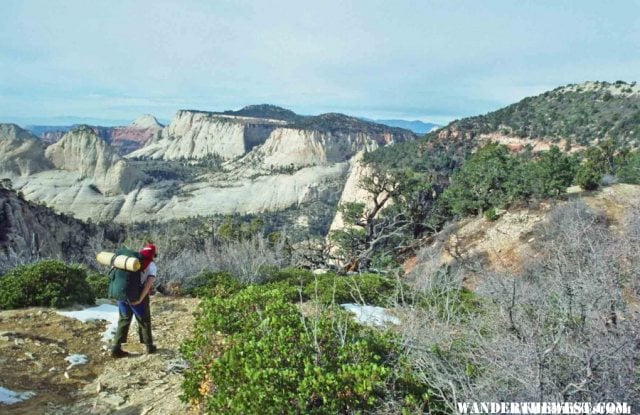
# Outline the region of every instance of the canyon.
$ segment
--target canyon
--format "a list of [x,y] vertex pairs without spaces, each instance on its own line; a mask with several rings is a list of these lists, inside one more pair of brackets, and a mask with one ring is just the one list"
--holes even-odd
[[[40,203],[81,220],[128,223],[152,220],[162,221],[196,216],[277,211],[320,201],[336,207],[339,200],[350,199],[351,184],[345,194],[345,183],[354,181],[350,176],[361,174],[357,154],[416,138],[411,131],[381,125],[340,114],[325,114],[314,117],[299,116],[287,110],[267,105],[253,105],[238,111],[212,112],[180,109],[166,127],[161,127],[155,118],[146,116],[132,123],[127,136],[122,129],[113,128],[107,138],[98,127],[76,126],[55,139],[38,138],[14,124],[0,125],[0,177],[11,181],[11,186],[28,200]],[[138,144],[129,152],[124,141],[133,141]],[[143,133],[139,140],[131,139],[133,130]]]

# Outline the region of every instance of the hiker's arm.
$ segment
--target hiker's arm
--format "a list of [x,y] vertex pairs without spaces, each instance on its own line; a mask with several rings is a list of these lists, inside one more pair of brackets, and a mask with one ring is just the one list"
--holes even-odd
[[133,305],[137,305],[143,302],[146,297],[150,291],[153,284],[153,279],[154,281],[155,276],[148,276],[148,277],[145,282],[142,293],[141,294],[138,301],[137,301],[131,304]]

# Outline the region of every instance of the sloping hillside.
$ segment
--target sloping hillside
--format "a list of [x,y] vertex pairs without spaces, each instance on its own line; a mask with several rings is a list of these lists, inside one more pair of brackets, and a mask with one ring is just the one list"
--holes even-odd
[[482,140],[491,137],[495,140],[510,138],[529,140],[545,140],[557,143],[569,141],[581,145],[597,142],[609,138],[637,147],[640,143],[640,85],[620,81],[613,84],[605,82],[589,82],[557,88],[537,96],[526,98],[519,102],[487,114],[458,120],[430,135],[446,139]]
[[[540,227],[544,223],[550,220],[549,213],[555,206],[566,204],[571,200],[579,199],[595,212],[607,220],[612,229],[622,231],[624,222],[629,216],[640,212],[640,185],[616,184],[597,192],[573,193],[567,196],[566,200],[550,201],[540,204],[534,208],[517,208],[502,212],[495,221],[477,217],[467,218],[452,225],[439,234],[429,240],[431,248],[441,253],[437,262],[452,264],[456,262],[475,263],[486,271],[517,273],[521,272],[526,264],[538,256],[536,248],[538,239],[545,236]],[[426,265],[415,258],[412,258],[405,263],[405,270],[411,272],[419,272],[420,267]],[[471,279],[466,281],[469,287],[473,288],[475,281]]]

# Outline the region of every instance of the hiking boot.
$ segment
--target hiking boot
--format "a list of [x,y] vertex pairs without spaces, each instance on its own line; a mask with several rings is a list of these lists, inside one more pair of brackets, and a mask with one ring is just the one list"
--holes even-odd
[[146,345],[146,350],[147,354],[152,354],[156,352],[157,351],[157,347],[155,345],[151,344],[152,345]]
[[120,348],[113,348],[111,352],[111,357],[118,358],[128,357],[130,354]]

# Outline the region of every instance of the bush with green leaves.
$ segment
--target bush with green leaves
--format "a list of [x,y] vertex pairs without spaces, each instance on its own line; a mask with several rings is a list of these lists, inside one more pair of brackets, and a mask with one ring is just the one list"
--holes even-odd
[[188,280],[184,287],[185,294],[198,297],[209,296],[227,297],[241,290],[244,285],[234,276],[226,272],[205,270]]
[[420,295],[416,303],[419,307],[430,311],[440,318],[445,319],[449,315],[453,315],[462,320],[482,312],[482,308],[481,298],[472,291],[463,287],[458,289],[450,289],[445,291],[437,288],[426,291]]
[[314,274],[310,271],[306,269],[296,268],[285,268],[279,269],[275,268],[269,272],[266,277],[266,282],[271,283],[276,283],[281,282],[294,287],[305,286],[314,279]]
[[93,304],[95,300],[94,292],[88,282],[85,269],[79,265],[69,265],[57,260],[45,260],[40,262],[28,265],[21,265],[9,271],[0,278],[0,309],[9,309],[34,306],[43,306],[64,307],[76,304]]
[[97,298],[108,298],[108,290],[109,280],[108,276],[97,272],[92,271],[88,273],[86,280],[90,287],[96,299]]
[[623,162],[620,166],[616,174],[619,180],[624,183],[636,184],[640,184],[640,151],[636,151],[631,153],[630,153],[625,157]]
[[[571,184],[578,168],[578,161],[576,157],[564,154],[555,146],[535,156],[526,151],[521,154],[512,154],[506,146],[491,142],[477,150],[452,177],[452,184],[444,191],[442,200],[453,213],[458,215],[481,214],[489,210],[506,208],[516,202],[536,198],[555,197],[564,193]],[[489,218],[493,216],[490,211]]]
[[578,159],[574,156],[563,153],[557,146],[552,146],[549,150],[541,153],[536,161],[532,164],[533,184],[533,193],[541,197],[554,197],[564,193],[573,181],[579,164]]
[[502,145],[491,143],[477,150],[451,178],[452,183],[443,194],[444,201],[455,214],[463,215],[470,214],[481,214],[486,210],[492,207],[503,208],[515,200],[515,193],[519,187],[514,183],[516,176],[520,179],[525,179],[519,174],[513,174],[520,171],[518,160],[510,154],[508,149]]
[[599,186],[600,180],[602,176],[602,172],[591,162],[587,161],[580,166],[577,171],[575,180],[577,185],[581,186],[584,190],[596,190]]
[[309,299],[316,300],[323,304],[360,303],[383,306],[387,305],[390,299],[398,296],[398,282],[392,279],[378,274],[363,274],[340,276],[330,273],[317,276],[306,284],[303,290],[303,295],[305,299]]
[[190,364],[183,383],[183,400],[201,404],[207,413],[226,413],[233,414],[250,413],[273,414],[292,413],[327,414],[360,412],[374,409],[392,394],[408,411],[417,412],[427,409],[423,407],[428,390],[412,377],[410,370],[402,366],[401,354],[392,335],[361,326],[353,322],[351,316],[336,308],[329,308],[311,318],[302,316],[297,307],[286,299],[280,289],[261,286],[250,286],[227,298],[206,297],[201,304],[195,327],[195,337],[182,345],[182,353]]
[[484,212],[484,216],[487,220],[492,221],[498,220],[499,216],[495,208],[496,207],[492,207],[490,208]]

